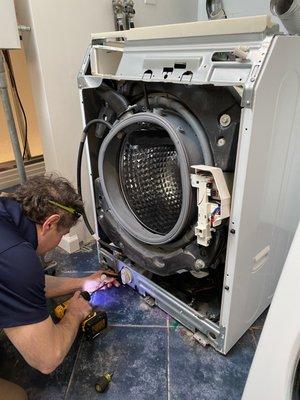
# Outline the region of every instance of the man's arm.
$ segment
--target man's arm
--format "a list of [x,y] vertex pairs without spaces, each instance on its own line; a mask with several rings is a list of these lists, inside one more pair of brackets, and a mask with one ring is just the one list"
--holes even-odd
[[46,298],[50,298],[55,297],[71,294],[78,290],[82,290],[84,282],[84,278],[74,278],[62,277],[58,277],[47,275],[45,275],[45,292]]
[[95,291],[102,288],[111,287],[112,285],[119,286],[118,282],[115,278],[111,277],[105,277],[105,270],[99,270],[93,274],[86,277],[80,278],[57,277],[53,276],[45,275],[45,292],[46,298],[50,298],[74,293],[75,291],[80,290],[91,292]]
[[66,314],[59,323],[55,325],[50,317],[41,322],[17,327],[8,328],[4,329],[5,333],[27,362],[30,365],[45,374],[51,373],[62,362],[69,350],[76,336],[80,324],[92,310],[91,305],[80,296],[80,292],[76,292],[70,301]]

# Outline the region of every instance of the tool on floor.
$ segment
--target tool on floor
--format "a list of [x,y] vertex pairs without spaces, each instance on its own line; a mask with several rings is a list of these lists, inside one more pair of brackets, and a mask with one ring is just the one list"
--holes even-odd
[[[90,340],[94,339],[101,331],[107,327],[107,316],[106,312],[101,310],[102,311],[92,311],[81,324],[81,328],[85,336]],[[57,318],[62,319],[66,312],[69,304],[70,300],[68,300],[58,305],[54,310],[54,313]],[[81,292],[81,295],[85,300],[90,301],[91,297],[87,291],[83,291],[85,292]]]
[[95,389],[98,393],[102,393],[106,391],[112,379],[114,372],[108,373],[110,372],[106,372],[99,378],[98,383],[97,381],[95,385]]

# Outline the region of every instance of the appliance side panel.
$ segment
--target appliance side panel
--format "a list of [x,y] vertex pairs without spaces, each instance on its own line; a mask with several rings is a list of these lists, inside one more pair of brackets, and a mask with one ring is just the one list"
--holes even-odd
[[[300,270],[299,266],[300,252],[300,225],[299,225],[290,249],[267,317],[247,380],[243,395],[242,400],[263,400],[270,399],[274,400],[291,399],[296,399],[299,392],[292,397],[293,386],[297,378],[296,371],[297,365],[300,359],[300,318],[299,309],[300,305],[299,294]],[[285,315],[287,310],[294,317],[289,319],[288,323],[283,323],[283,315]],[[270,369],[270,360],[272,360],[272,365]]]
[[299,207],[300,197],[299,184],[300,162],[300,137],[299,133],[300,119],[300,37],[276,37],[256,85],[253,108],[244,111],[240,131],[240,138],[234,187],[230,229],[235,229],[235,233],[229,235],[221,314],[221,324],[226,329],[224,349],[225,354],[251,325],[270,303],[289,249],[299,218]]

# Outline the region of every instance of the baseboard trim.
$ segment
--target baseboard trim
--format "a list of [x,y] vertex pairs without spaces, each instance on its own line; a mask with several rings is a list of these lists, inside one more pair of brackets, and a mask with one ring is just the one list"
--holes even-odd
[[[13,168],[8,170],[2,171],[0,173],[0,190],[1,190],[12,187],[19,184],[20,182],[18,172],[16,168]],[[28,178],[38,175],[44,174],[45,172],[45,165],[44,161],[40,161],[42,162],[37,162],[32,164],[26,165],[25,168],[26,174]]]

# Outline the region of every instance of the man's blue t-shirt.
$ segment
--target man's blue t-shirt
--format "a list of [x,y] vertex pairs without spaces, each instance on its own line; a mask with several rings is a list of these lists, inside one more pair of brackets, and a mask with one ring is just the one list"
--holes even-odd
[[31,221],[23,215],[21,206],[14,200],[7,198],[0,198],[0,328],[7,328],[41,322],[49,316],[45,296],[45,277],[44,272],[36,251],[38,243],[35,223]]

